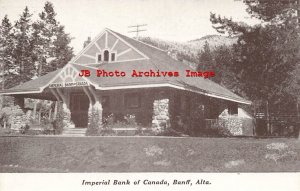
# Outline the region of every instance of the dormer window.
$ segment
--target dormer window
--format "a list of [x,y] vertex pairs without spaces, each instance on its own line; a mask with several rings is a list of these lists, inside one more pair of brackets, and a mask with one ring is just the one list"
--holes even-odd
[[115,61],[115,53],[111,53],[111,61]]
[[99,54],[97,56],[97,61],[100,62],[102,61],[102,56],[103,55]]
[[104,50],[103,52],[99,53],[96,54],[96,59],[97,63],[106,62],[112,62],[116,61],[116,52],[111,52],[108,50]]
[[109,60],[109,52],[110,51],[106,50],[104,52],[104,61],[108,62]]

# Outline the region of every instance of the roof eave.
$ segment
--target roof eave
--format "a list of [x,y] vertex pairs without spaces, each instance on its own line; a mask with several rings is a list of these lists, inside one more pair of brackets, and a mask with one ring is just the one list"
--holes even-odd
[[43,92],[39,89],[29,89],[23,90],[25,89],[19,89],[13,90],[7,89],[9,90],[4,90],[0,91],[0,95],[13,95],[28,94],[40,93]]

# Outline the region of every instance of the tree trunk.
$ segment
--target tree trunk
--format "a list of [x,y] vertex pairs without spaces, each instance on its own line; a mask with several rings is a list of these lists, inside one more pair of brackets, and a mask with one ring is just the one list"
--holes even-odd
[[37,100],[34,100],[34,104],[32,118],[35,119],[36,117],[37,103]]
[[40,126],[41,122],[41,110],[39,110],[38,117],[38,123]]
[[50,108],[49,113],[48,119],[51,120],[52,110],[52,108]]
[[297,112],[297,120],[296,125],[297,123],[296,132],[298,131],[298,140],[300,140],[300,126],[299,128],[300,120],[300,115],[299,111],[300,113],[299,108],[299,100],[297,97],[297,104],[296,102]]
[[269,103],[267,100],[266,104],[266,108],[267,118],[267,135],[270,135],[271,133],[270,120],[269,107]]
[[55,101],[55,106],[54,110],[53,119],[55,120],[57,116],[58,106],[58,101]]
[[[4,72],[5,74],[3,63],[2,64],[2,74],[3,72],[2,77],[1,90],[3,91],[5,88],[5,81]],[[0,111],[3,107],[4,99],[4,97],[2,94],[0,97]]]

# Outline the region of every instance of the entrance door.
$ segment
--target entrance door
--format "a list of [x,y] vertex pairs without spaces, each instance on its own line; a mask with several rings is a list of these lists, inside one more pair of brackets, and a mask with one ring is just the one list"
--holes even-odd
[[71,110],[71,120],[74,122],[75,126],[76,127],[83,128],[87,127],[88,123],[88,116],[89,100],[87,96],[83,93],[72,93],[71,96],[71,104],[70,102]]

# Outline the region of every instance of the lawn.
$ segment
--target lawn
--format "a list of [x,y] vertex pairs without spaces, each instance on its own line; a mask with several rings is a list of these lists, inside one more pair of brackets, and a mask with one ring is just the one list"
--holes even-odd
[[39,137],[40,136],[26,137],[0,137],[0,172],[280,172],[278,171],[291,172],[300,171],[300,141],[296,139],[275,138],[271,139],[237,138],[200,138],[186,137],[182,138],[156,137],[61,137],[57,136]]

